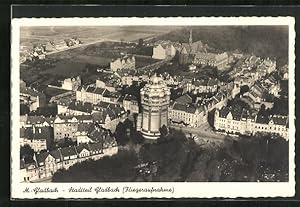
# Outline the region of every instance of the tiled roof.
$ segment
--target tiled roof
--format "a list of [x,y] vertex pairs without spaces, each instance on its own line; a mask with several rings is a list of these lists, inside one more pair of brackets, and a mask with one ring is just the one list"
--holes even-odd
[[59,150],[60,149],[56,149],[51,151],[48,153],[56,159],[59,159],[61,162],[62,159],[61,154]]
[[177,103],[175,102],[174,106],[173,104],[173,109],[176,110],[183,111],[189,113],[195,113],[197,109],[195,106],[191,105]]
[[269,122],[269,117],[265,116],[257,116],[256,119],[256,123],[264,124],[268,124]]
[[103,124],[105,123],[105,119],[107,115],[106,111],[101,111],[103,112],[96,112],[92,114],[93,120],[95,122],[100,123],[98,124]]
[[228,114],[230,111],[231,110],[227,107],[225,107],[220,110],[219,111],[219,117],[224,118],[226,118]]
[[95,125],[92,123],[79,123],[78,126],[77,131],[80,132],[87,132]]
[[82,103],[84,102],[73,101],[75,102],[71,102],[69,105],[68,109],[75,110],[75,111],[79,111],[83,112],[90,113],[92,112],[93,106],[91,103],[86,102]]
[[20,128],[20,136],[29,139],[39,139],[44,140],[51,139],[53,135],[53,128],[51,127],[30,127],[26,128]]
[[57,103],[58,105],[67,106],[73,101],[71,99],[61,98],[60,98]]
[[33,89],[28,87],[22,87],[20,88],[20,92],[21,94],[25,94],[35,97],[40,96],[44,96],[44,94]]
[[89,151],[90,151],[89,146],[87,143],[83,143],[77,146],[76,147],[77,153],[81,153],[81,151],[85,149]]
[[36,155],[36,159],[38,164],[42,162],[45,162],[46,158],[50,155],[49,152],[44,152],[40,153],[37,153]]
[[271,119],[274,123],[274,124],[278,125],[287,126],[288,124],[288,117],[286,116],[273,115],[275,116],[271,117]]
[[76,116],[75,116],[77,120],[81,121],[88,120],[92,120],[92,115],[78,115]]
[[90,143],[88,144],[89,146],[90,151],[94,152],[95,151],[101,151],[102,149],[102,143]]
[[187,94],[181,96],[175,100],[177,103],[184,104],[188,104],[192,103],[192,97]]
[[129,101],[137,101],[137,98],[134,96],[130,94],[126,94],[124,98],[124,100]]
[[76,155],[77,155],[76,150],[74,146],[69,146],[71,147],[65,147],[60,149],[60,151],[63,157],[71,156]]
[[[194,42],[190,45],[189,43],[184,43],[183,42],[182,47],[188,52],[186,53],[195,54],[199,52],[205,52],[206,50],[206,48],[204,44],[199,40],[200,41]],[[182,52],[185,52],[183,49]]]
[[214,86],[218,84],[218,80],[216,79],[209,79],[207,85],[208,86]]

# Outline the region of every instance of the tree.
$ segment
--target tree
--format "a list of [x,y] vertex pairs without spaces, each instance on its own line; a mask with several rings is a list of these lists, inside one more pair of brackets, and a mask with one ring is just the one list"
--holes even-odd
[[31,163],[35,161],[33,159],[34,151],[30,146],[26,144],[27,145],[21,146],[20,151],[20,159],[24,159],[25,163]]
[[179,63],[179,52],[177,49],[174,57],[173,56],[172,62],[175,63]]
[[123,124],[125,123],[119,122],[120,123],[116,126],[115,135],[116,140],[119,145],[124,145],[128,143],[129,139],[128,135],[127,137],[127,133],[126,126]]
[[168,133],[168,128],[164,125],[159,129],[161,136],[162,137],[163,137],[167,136],[169,132]]
[[211,127],[214,127],[214,118],[215,110],[217,109],[213,109],[213,110],[208,112],[207,117],[208,122]]
[[249,91],[249,86],[248,85],[244,85],[240,87],[240,95],[242,95],[247,92]]
[[138,47],[141,47],[139,48],[143,47],[144,43],[143,39],[141,37],[138,41]]
[[29,113],[30,111],[29,107],[27,105],[21,104],[20,105],[20,115],[25,115]]
[[57,147],[64,148],[64,147],[75,146],[77,145],[77,142],[72,140],[72,139],[68,137],[65,137],[57,143]]
[[110,156],[106,156],[99,160],[90,160],[79,163],[72,166],[67,170],[60,170],[55,173],[52,178],[52,182],[130,182],[135,181],[136,175],[136,167],[138,163],[138,159],[136,153],[130,150],[120,150],[117,154]]

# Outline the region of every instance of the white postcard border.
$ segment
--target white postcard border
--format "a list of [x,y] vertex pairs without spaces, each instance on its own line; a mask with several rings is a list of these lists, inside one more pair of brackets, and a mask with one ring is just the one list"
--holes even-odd
[[[129,18],[110,17],[108,18],[26,18],[12,19],[11,66],[11,140],[11,198],[15,199],[18,198],[22,199],[47,198],[53,199],[60,198],[207,198],[220,197],[227,198],[246,197],[250,198],[263,197],[289,197],[294,196],[295,192],[295,31],[294,29],[295,21],[293,17],[187,17],[149,18],[139,18],[135,17]],[[211,25],[289,25],[289,138],[289,182],[270,182],[258,183],[248,182],[244,183],[238,182],[157,182],[112,183],[110,182],[104,183],[19,183],[19,168],[20,164],[19,155],[19,108],[19,82],[20,78],[19,69],[19,54],[20,26],[107,26],[154,25],[152,26],[175,25],[179,26],[196,25],[200,26]],[[68,193],[70,186],[79,187],[92,188],[92,192],[86,193]],[[53,188],[57,187],[59,193],[33,193],[36,187],[44,188],[46,187]],[[109,187],[112,189],[118,187],[119,192],[108,192],[96,193],[94,189],[98,187],[104,188]],[[147,189],[152,192],[124,192],[124,187],[130,187],[138,189]],[[169,189],[171,191],[165,192],[154,192],[152,191],[157,188]],[[26,186],[30,188],[31,192],[25,193]]]

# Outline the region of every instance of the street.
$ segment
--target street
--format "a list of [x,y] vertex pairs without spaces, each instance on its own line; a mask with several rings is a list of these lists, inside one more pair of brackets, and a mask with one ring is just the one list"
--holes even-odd
[[223,141],[225,137],[225,135],[214,132],[207,122],[205,123],[199,127],[195,128],[186,127],[180,126],[174,126],[172,125],[171,127],[176,129],[178,130],[182,130],[186,135],[188,137],[192,136],[197,143],[201,143],[204,141],[208,141],[206,142],[213,141],[211,142],[219,141]]

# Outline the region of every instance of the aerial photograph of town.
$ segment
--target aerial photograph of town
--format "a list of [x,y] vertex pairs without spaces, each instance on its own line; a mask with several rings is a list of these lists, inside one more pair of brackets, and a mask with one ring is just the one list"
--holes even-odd
[[20,138],[20,182],[26,183],[101,182],[289,182],[289,83],[289,33],[288,26],[244,26],[146,26],[20,26],[19,66],[20,70]]

